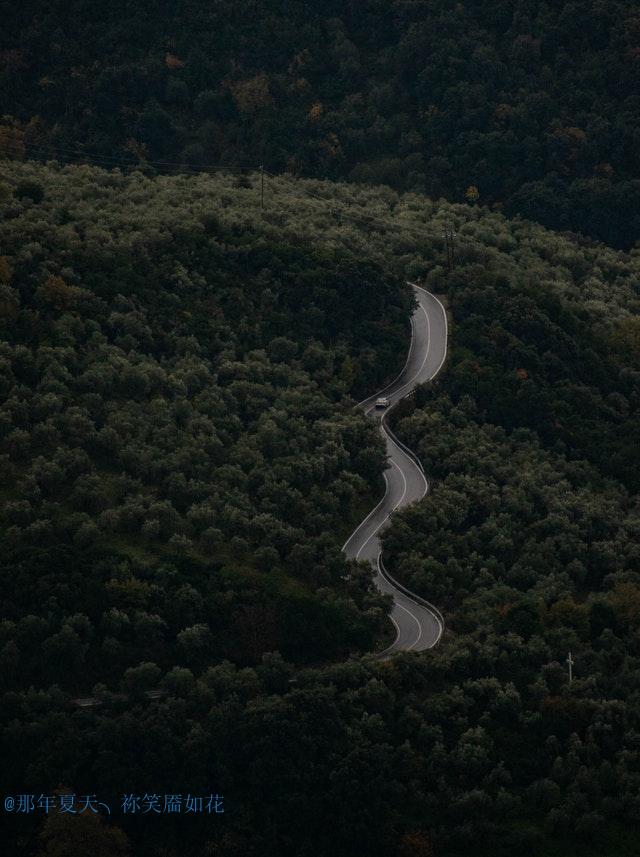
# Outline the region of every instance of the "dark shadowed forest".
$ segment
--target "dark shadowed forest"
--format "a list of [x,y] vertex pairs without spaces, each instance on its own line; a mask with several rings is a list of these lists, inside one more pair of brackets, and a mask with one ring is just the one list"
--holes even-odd
[[26,0],[6,8],[0,33],[0,154],[73,159],[86,150],[106,164],[160,162],[163,171],[179,166],[265,164],[274,172],[387,185],[456,201],[480,202],[540,222],[553,229],[577,231],[626,249],[640,238],[640,16],[634,0],[589,0],[551,3],[544,0],[415,0],[315,0],[252,0],[248,2],[184,0],[137,3],[126,0]]
[[[120,793],[224,793],[223,816],[2,816],[8,853],[46,857],[137,855],[243,857],[391,857],[507,857],[520,852],[542,857],[633,857],[640,846],[640,590],[638,430],[640,399],[640,256],[558,234],[489,209],[357,184],[269,179],[261,210],[259,175],[148,176],[138,172],[4,161],[0,179],[0,457],[2,609],[2,793],[96,793],[116,806]],[[383,540],[389,566],[401,581],[440,605],[448,622],[442,643],[432,652],[379,661],[371,654],[388,640],[387,601],[373,589],[369,567],[346,562],[340,548],[345,537],[382,494],[383,446],[374,426],[352,405],[396,373],[406,357],[411,300],[407,276],[446,297],[451,321],[449,361],[437,382],[397,407],[393,427],[422,459],[432,483],[425,500],[399,513]],[[456,227],[456,268],[447,275],[442,226]],[[565,659],[573,652],[575,678],[569,685]]]
[[[638,857],[640,838],[640,14],[633,0],[462,0],[365,0],[358,2],[151,0],[26,0],[4,10],[0,42],[0,728],[2,853],[29,857]],[[423,463],[431,488],[422,500],[395,513],[382,539],[386,565],[397,580],[444,612],[445,634],[433,650],[376,657],[392,641],[391,599],[375,588],[371,566],[345,559],[342,543],[384,494],[385,446],[376,424],[353,405],[391,381],[406,360],[413,300],[408,281],[420,283],[447,304],[449,345],[444,371],[389,412],[389,424]],[[49,813],[45,806],[83,795],[105,802],[112,812]],[[190,796],[224,796],[224,812],[186,812]],[[139,811],[123,811],[124,794],[143,796]],[[161,795],[183,810],[150,809]]]

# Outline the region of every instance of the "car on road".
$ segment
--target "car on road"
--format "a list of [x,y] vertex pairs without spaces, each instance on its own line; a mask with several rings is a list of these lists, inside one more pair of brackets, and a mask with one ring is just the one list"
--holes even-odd
[[387,408],[390,403],[389,398],[385,397],[378,397],[375,402],[375,408],[380,409]]

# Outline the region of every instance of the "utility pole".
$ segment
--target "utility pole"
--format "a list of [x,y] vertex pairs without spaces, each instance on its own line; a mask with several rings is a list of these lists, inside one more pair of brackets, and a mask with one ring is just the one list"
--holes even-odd
[[573,672],[572,670],[574,663],[571,652],[568,653],[567,661],[569,673],[569,683],[571,683],[573,678]]
[[447,259],[447,273],[450,273],[451,270],[450,261],[449,244],[448,227],[445,223],[443,231],[443,236],[445,243],[445,248]]
[[449,274],[455,269],[455,265],[454,239],[456,234],[451,223],[446,222],[444,226],[443,236],[445,240],[445,246],[447,257],[447,270]]
[[455,268],[455,240],[456,234],[451,223],[449,225],[451,251],[451,269],[454,270]]
[[260,165],[261,187],[261,209],[265,208],[264,207],[264,167],[262,163]]

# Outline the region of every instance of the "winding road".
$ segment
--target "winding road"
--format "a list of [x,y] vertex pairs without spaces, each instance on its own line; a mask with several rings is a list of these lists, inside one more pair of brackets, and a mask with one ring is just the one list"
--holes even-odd
[[[397,439],[387,424],[386,416],[393,405],[412,393],[417,385],[432,380],[437,374],[445,361],[447,349],[447,316],[442,303],[433,295],[420,287],[412,284],[418,305],[411,319],[412,331],[410,348],[404,368],[398,377],[385,388],[358,404],[369,417],[378,421],[386,443],[389,466],[385,472],[386,492],[383,498],[345,542],[343,549],[348,558],[369,561],[376,571],[375,584],[381,591],[393,595],[394,602],[390,617],[397,631],[396,641],[379,656],[387,656],[401,650],[420,651],[431,648],[439,641],[444,629],[444,620],[438,609],[394,580],[386,569],[381,554],[379,533],[386,526],[393,511],[422,499],[428,490],[428,483],[421,464],[415,454]],[[389,398],[389,408],[383,410],[375,408],[375,399],[380,396]]]
[[[388,410],[375,410],[375,399],[384,394],[389,400],[389,408],[412,393],[416,386],[433,379],[444,364],[447,350],[447,319],[444,307],[436,297],[422,288],[412,284],[418,305],[411,319],[412,332],[410,348],[404,368],[398,377],[386,387],[358,404],[370,418],[377,420],[386,443],[389,466],[385,472],[386,492],[383,498],[345,542],[343,549],[349,559],[368,560],[376,570],[375,583],[380,590],[393,596],[394,602],[390,617],[396,628],[397,636],[393,644],[377,655],[382,658],[403,650],[421,651],[433,647],[439,640],[444,630],[444,620],[438,608],[409,591],[391,577],[384,565],[381,554],[379,536],[393,511],[422,499],[428,490],[428,483],[421,464],[415,454],[397,439],[385,421]],[[89,708],[102,704],[97,697],[73,698],[72,703],[81,708]],[[163,690],[150,690],[145,695],[150,699],[156,699],[163,695]]]

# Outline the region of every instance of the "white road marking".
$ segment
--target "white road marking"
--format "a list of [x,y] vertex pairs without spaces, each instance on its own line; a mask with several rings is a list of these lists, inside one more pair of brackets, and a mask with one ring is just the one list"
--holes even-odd
[[417,617],[407,608],[403,605],[397,600],[393,604],[403,610],[407,613],[414,619],[418,626],[419,631],[418,636],[414,642],[409,646],[408,645],[407,651],[413,649],[417,644],[421,638],[422,634],[422,625]]
[[[431,619],[435,620],[438,627],[438,635],[426,648],[433,648],[439,641],[444,631],[444,620],[437,608],[417,596],[412,596],[411,591],[404,591],[401,586],[394,583],[393,579],[389,574],[382,561],[382,552],[380,551],[377,558],[378,569],[384,582],[389,589],[384,590],[402,594],[412,604],[418,605],[427,611]],[[413,648],[419,641],[422,634],[420,633],[419,638],[408,648]]]
[[[413,461],[411,461],[413,466],[416,466],[416,469],[419,473],[424,483],[424,490],[421,496],[418,501],[424,498],[424,497],[428,491],[429,486],[425,475],[420,468],[415,465]],[[406,457],[411,460],[410,456],[408,456],[406,452],[400,448],[393,438],[386,431],[383,425],[383,428],[385,435],[397,450]]]
[[[393,386],[403,375],[410,360],[413,348],[414,336],[414,320],[412,314],[411,321],[411,337],[410,344],[404,366],[396,378],[392,381],[384,388],[374,395],[377,397],[381,395]],[[357,403],[355,407],[359,407],[374,397],[370,396]],[[414,286],[414,284],[408,283],[408,285]]]
[[[377,393],[359,402],[356,407],[372,403],[369,407],[365,407],[365,413],[370,414],[375,407],[374,400],[400,381],[408,366],[414,349],[416,326],[414,313],[411,322],[411,341],[404,367],[397,378]],[[420,309],[425,315],[427,326],[427,348],[421,364],[416,373],[390,394],[398,401],[404,397],[398,394],[414,384],[424,370],[431,348],[431,327],[429,315],[424,306],[420,302]],[[407,493],[408,485],[404,471],[393,458],[389,457],[390,464],[399,471],[403,481],[403,491],[399,500],[374,529],[360,547],[356,555],[357,560],[371,539],[378,533],[394,511],[401,506]],[[394,604],[413,618],[419,629],[418,636],[406,650],[412,650],[420,641],[423,634],[423,626],[418,617],[400,602],[397,597],[399,590],[383,575],[380,564],[381,553],[379,550],[376,561],[378,574],[395,595]],[[440,371],[446,359],[448,343],[448,328],[446,310],[439,299],[425,289],[414,284],[409,285],[433,299],[441,309],[444,323],[444,348],[442,358],[437,368],[424,380],[432,380]],[[386,485],[385,495],[345,542],[343,549],[360,533],[372,516],[376,514],[389,496],[390,485],[387,475],[389,468],[383,473]],[[403,450],[389,433],[381,419],[381,429],[387,440],[399,454],[404,454],[419,471],[424,481],[424,489],[421,500],[429,490],[429,484],[423,471],[407,453]],[[429,610],[427,604],[420,605],[434,618],[440,631],[437,639],[427,648],[431,648],[438,642],[444,629],[444,625],[438,616]],[[386,654],[394,649],[400,637],[400,628],[394,617],[389,615],[396,629],[396,641],[377,656]],[[412,603],[409,595],[404,595],[408,600]]]
[[[403,369],[396,379],[380,391],[373,395],[361,401],[356,407],[358,407],[367,402],[372,401],[372,405],[364,413],[368,415],[371,411],[375,409],[375,399],[395,385],[403,376],[412,354],[414,339],[414,323],[412,318],[412,337],[408,356]],[[427,324],[427,348],[422,362],[420,367],[414,376],[396,389],[392,391],[391,395],[395,396],[402,390],[413,383],[420,375],[428,358],[431,344],[430,325],[429,315],[421,304],[419,309],[424,313]]]
[[[396,629],[396,638],[392,644],[388,647],[387,651],[395,646],[400,636],[401,632],[400,627],[394,618],[392,614],[389,614],[389,617],[394,625]],[[395,605],[395,600],[394,603]]]
[[[384,495],[375,507],[368,514],[365,518],[348,538],[342,547],[343,553],[349,543],[359,532],[373,515],[377,512],[381,505],[383,505],[387,497],[388,490],[387,490],[386,490]],[[388,479],[387,481],[386,470],[383,474],[387,488],[388,489]]]
[[398,389],[394,391],[392,395],[396,395],[416,381],[422,372],[428,358],[431,346],[431,332],[429,316],[423,306],[421,304],[420,307],[425,316],[427,324],[427,348],[422,362],[419,369],[413,377],[401,385]]
[[[404,483],[403,492],[399,500],[372,532],[361,546],[356,555],[356,560],[359,558],[362,551],[368,543],[378,532],[391,515],[401,504],[406,494],[407,488],[407,481],[403,471],[393,459],[390,459],[392,465],[399,471]],[[389,485],[385,470],[384,477],[388,487]],[[382,500],[384,501],[388,495],[386,493]]]
[[443,354],[441,361],[436,370],[430,378],[431,381],[437,376],[445,362],[448,350],[448,324],[446,311],[444,306],[440,300],[433,294],[421,287],[414,284],[410,284],[415,288],[416,288],[432,298],[441,308],[444,320],[444,330],[445,338]]
[[[419,629],[417,637],[407,650],[412,649],[420,640],[422,636],[423,627],[417,616],[413,613],[398,600],[394,597],[394,606],[403,610],[411,616],[415,621]],[[376,559],[378,572],[384,580],[385,579],[380,566],[381,551],[379,551]],[[398,625],[391,615],[390,617],[396,626],[398,633],[394,645],[400,635],[400,629]]]

